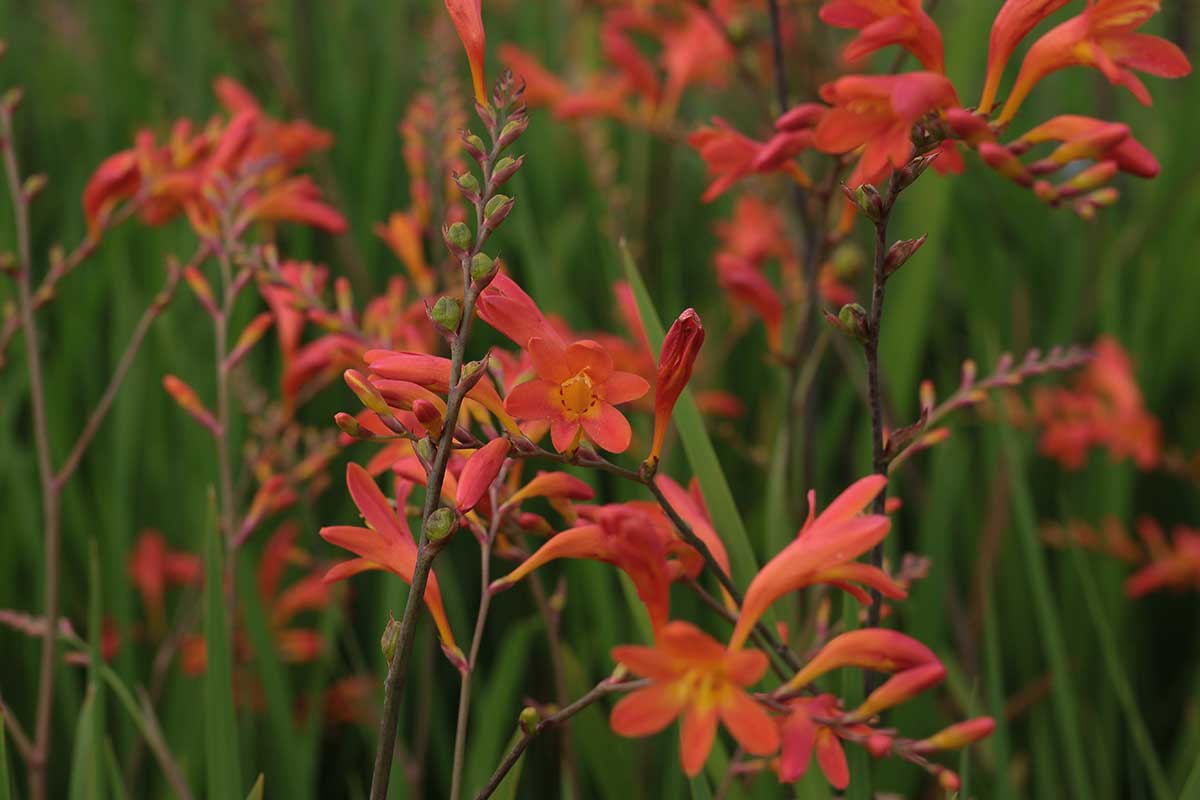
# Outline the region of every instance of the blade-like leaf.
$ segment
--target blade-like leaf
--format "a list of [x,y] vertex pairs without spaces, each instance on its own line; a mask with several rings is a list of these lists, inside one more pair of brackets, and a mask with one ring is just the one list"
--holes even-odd
[[215,499],[210,492],[209,523],[206,527],[206,564],[204,629],[206,645],[206,667],[203,684],[206,776],[206,796],[236,798],[243,789],[240,773],[237,724],[234,705],[230,640],[228,626],[232,614],[226,608],[223,573],[224,544],[216,522]]
[[250,791],[246,797],[246,800],[263,800],[264,796],[264,775],[260,773]]

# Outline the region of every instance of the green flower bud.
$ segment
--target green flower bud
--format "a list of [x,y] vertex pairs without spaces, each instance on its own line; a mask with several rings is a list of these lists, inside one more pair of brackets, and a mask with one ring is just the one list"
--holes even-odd
[[511,200],[511,197],[501,194],[497,194],[489,200],[485,207],[485,218],[490,217]]
[[532,706],[526,706],[521,712],[519,716],[519,726],[523,734],[531,734],[536,728],[541,720],[540,714],[536,708]]
[[456,182],[459,188],[466,193],[478,193],[480,186],[478,181],[474,174],[468,172],[457,177]]
[[399,639],[401,626],[400,622],[394,618],[390,618],[381,637],[380,644],[382,652],[388,664],[390,664],[394,656]]
[[485,279],[492,273],[494,262],[493,258],[486,254],[481,252],[473,256],[470,267],[470,275],[473,281],[478,281]]
[[460,249],[465,250],[469,248],[472,242],[472,235],[469,227],[464,223],[460,221],[452,224],[447,231],[447,240],[454,246]]
[[438,299],[431,311],[431,317],[435,323],[449,331],[457,331],[462,311],[460,303],[457,299],[447,296],[443,296]]
[[425,521],[424,526],[424,531],[428,541],[439,542],[445,539],[453,533],[457,525],[457,516],[453,510],[443,506],[433,511]]

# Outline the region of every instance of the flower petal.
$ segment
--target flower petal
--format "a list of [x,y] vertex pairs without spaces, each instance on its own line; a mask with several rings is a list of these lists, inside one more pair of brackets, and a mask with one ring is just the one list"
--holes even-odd
[[742,747],[751,755],[766,756],[775,752],[780,743],[778,731],[775,723],[759,703],[754,700],[746,692],[736,691],[731,693],[727,702],[720,707],[719,712],[722,722]]
[[626,418],[610,402],[598,401],[594,412],[580,418],[580,422],[589,438],[604,450],[614,453],[624,452],[629,446],[632,436],[631,426]]
[[677,717],[684,705],[683,697],[670,684],[656,684],[632,692],[620,700],[614,707],[610,716],[610,725],[613,731],[619,735],[629,737],[639,737],[651,735],[661,731]]
[[692,705],[687,711],[682,722],[680,741],[680,752],[683,769],[689,777],[693,777],[699,773],[708,757],[715,737],[718,717],[715,709],[702,711]]

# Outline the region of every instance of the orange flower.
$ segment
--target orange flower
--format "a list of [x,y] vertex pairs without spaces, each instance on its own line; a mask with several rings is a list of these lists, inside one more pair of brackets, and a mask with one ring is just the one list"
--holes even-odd
[[1057,26],[1035,42],[1026,55],[1011,93],[998,120],[1001,125],[1010,121],[1034,86],[1049,74],[1076,65],[1093,66],[1100,70],[1111,83],[1127,87],[1144,106],[1152,102],[1147,89],[1130,69],[1134,69],[1161,77],[1176,78],[1189,74],[1191,67],[1186,55],[1175,45],[1163,38],[1134,32],[1160,9],[1160,0],[1090,0],[1081,14]]
[[781,131],[769,142],[760,142],[743,135],[721,118],[714,118],[712,126],[703,126],[688,136],[688,144],[697,151],[705,162],[712,181],[702,196],[703,202],[712,202],[737,182],[753,174],[784,170],[800,185],[807,186],[812,182],[791,158],[811,145],[811,133],[807,131]]
[[780,352],[783,314],[783,303],[777,290],[760,270],[751,261],[732,253],[722,252],[717,254],[714,261],[719,285],[734,302],[750,307],[765,324],[769,351],[773,353]]
[[506,42],[498,47],[498,55],[501,62],[508,67],[519,82],[524,81],[525,88],[522,98],[529,107],[533,108],[556,105],[568,95],[569,90],[565,82],[547,69],[531,53]]
[[1034,393],[1034,409],[1039,423],[1043,428],[1039,443],[1040,452],[1055,459],[1070,470],[1082,467],[1091,447],[1105,446],[1114,459],[1129,457],[1142,469],[1154,468],[1160,457],[1161,435],[1159,422],[1145,409],[1129,356],[1115,340],[1103,336],[1094,346],[1094,357],[1083,372],[1076,377],[1071,388],[1042,388]]
[[610,716],[610,725],[617,734],[629,737],[642,737],[658,733],[679,716],[683,717],[680,732],[680,753],[683,769],[690,776],[698,775],[710,752],[719,720],[749,754],[763,756],[772,754],[779,746],[779,736],[775,725],[767,713],[745,690],[761,679],[768,666],[767,655],[755,650],[728,650],[689,622],[673,621],[660,628],[653,647],[625,645],[613,648],[612,657],[633,673],[650,679],[651,685],[632,692],[617,703]]
[[425,257],[420,220],[414,212],[395,212],[390,215],[386,224],[375,225],[375,232],[387,245],[408,271],[414,282],[419,293],[423,296],[432,294],[435,283],[435,277]]
[[862,583],[891,598],[903,598],[907,593],[880,569],[853,561],[881,541],[890,530],[890,520],[884,515],[859,515],[885,485],[887,479],[874,475],[860,480],[847,489],[816,518],[814,493],[809,493],[809,515],[797,538],[762,568],[748,587],[730,643],[733,648],[743,645],[759,619],[773,602],[786,593],[817,583],[829,583],[851,593],[861,602],[870,603],[869,595],[851,582]]
[[832,0],[820,8],[819,16],[822,21],[834,27],[859,30],[860,34],[845,47],[843,56],[847,62],[854,63],[889,45],[899,45],[914,55],[927,70],[944,73],[944,53],[942,37],[939,29],[922,7],[922,0]]
[[665,337],[660,354],[655,386],[655,419],[652,448],[647,460],[658,463],[670,419],[678,397],[690,380],[695,360],[706,335],[698,314],[690,308],[682,313],[672,325]]
[[638,502],[603,506],[578,508],[585,523],[556,534],[508,575],[493,582],[489,591],[496,592],[508,588],[544,564],[563,558],[580,558],[600,561],[614,565],[629,575],[640,598],[646,607],[653,627],[659,628],[667,621],[669,609],[669,583],[682,575],[696,576],[704,564],[698,553],[677,537],[671,523],[656,505]]
[[994,19],[990,35],[987,73],[984,90],[977,111],[983,115],[989,114],[993,106],[1005,66],[1019,43],[1038,24],[1066,4],[1070,0],[1007,0]]
[[1138,531],[1147,542],[1151,560],[1149,564],[1128,578],[1124,587],[1127,595],[1135,598],[1165,588],[1181,590],[1190,588],[1200,590],[1200,531],[1179,525],[1173,530],[1172,542],[1169,546],[1160,527],[1152,519],[1139,520]]
[[481,0],[445,0],[445,6],[467,54],[472,77],[475,99],[480,105],[489,106],[485,85],[484,68],[485,46],[485,35],[481,15]]
[[[364,571],[380,569],[391,572],[411,584],[417,558],[417,548],[403,512],[398,514],[366,471],[355,463],[347,465],[347,486],[368,527],[348,526],[331,526],[322,528],[319,535],[327,541],[354,553],[359,557],[336,565],[323,576],[326,583],[344,579]],[[436,576],[431,570],[425,592],[425,601],[436,626],[443,651],[459,669],[465,668],[465,658],[456,644],[443,608],[441,594]],[[407,497],[409,484],[398,481],[397,506],[402,509]]]
[[827,153],[845,153],[864,147],[862,157],[847,183],[852,187],[880,181],[892,171],[906,165],[912,156],[912,129],[925,115],[959,104],[954,88],[945,76],[931,72],[914,72],[897,75],[872,76],[849,75],[821,87],[822,99],[834,106],[816,125],[815,147]]
[[871,729],[864,725],[851,725],[848,729],[830,726],[820,721],[838,719],[843,712],[835,695],[826,693],[811,697],[799,697],[788,700],[789,712],[780,723],[781,748],[778,769],[780,782],[790,783],[799,780],[806,772],[815,751],[816,761],[829,784],[837,790],[844,790],[850,783],[850,773],[847,760],[839,739],[839,732],[870,736]]
[[635,374],[613,370],[612,357],[604,347],[592,340],[581,340],[564,348],[560,342],[535,336],[526,343],[537,377],[514,387],[506,399],[505,408],[514,417],[525,420],[550,420],[552,443],[561,452],[576,448],[584,435],[604,450],[619,453],[628,448],[632,433],[628,421],[614,406],[641,398],[649,389],[648,381]]
[[149,529],[140,533],[128,563],[128,573],[131,580],[140,593],[149,618],[151,628],[156,635],[164,632],[165,614],[164,604],[166,588],[170,585],[196,585],[201,581],[202,565],[198,557],[189,553],[170,549],[163,535],[155,530]]
[[497,273],[489,285],[480,293],[477,303],[478,316],[498,331],[513,341],[518,347],[525,348],[531,338],[537,337],[562,343],[558,332],[550,323],[535,302],[509,275],[502,271]]
[[1046,158],[1032,165],[1029,169],[1036,174],[1058,168],[1078,159],[1111,160],[1116,162],[1121,171],[1143,178],[1153,178],[1158,174],[1159,165],[1154,155],[1131,135],[1128,126],[1079,115],[1059,115],[1027,132],[1008,146],[1013,153],[1022,153],[1028,148],[1047,141],[1056,141],[1064,143]]
[[471,455],[466,462],[458,478],[455,495],[457,508],[461,514],[471,510],[483,499],[502,468],[510,448],[509,440],[502,438],[496,438]]

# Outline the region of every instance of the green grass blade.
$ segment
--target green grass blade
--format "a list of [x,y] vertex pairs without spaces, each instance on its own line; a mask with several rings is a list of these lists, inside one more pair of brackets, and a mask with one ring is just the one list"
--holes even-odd
[[689,787],[693,800],[712,800],[713,796],[708,780],[702,772],[689,780]]
[[[521,754],[492,796],[498,800],[515,800],[524,763],[524,753]],[[505,749],[506,753],[513,749],[524,734],[518,726]]]
[[6,737],[6,725],[3,720],[3,712],[0,712],[0,800],[12,800],[12,795],[11,778],[9,773]]
[[[105,736],[104,745],[104,763],[108,779],[109,795],[117,800],[129,800],[129,795],[125,785],[120,765],[118,761],[110,738]],[[2,800],[4,795],[0,794],[0,800]]]
[[[678,399],[673,417],[681,441],[709,508],[715,528],[720,534],[728,552],[733,580],[738,586],[746,586],[757,571],[758,565],[745,527],[707,431],[702,417],[689,391],[685,390]],[[665,331],[639,272],[627,247],[622,246],[622,257],[626,276],[634,293],[650,343],[656,350],[661,347]]]
[[88,686],[78,720],[72,758],[69,785],[69,800],[96,800],[102,797],[101,774],[98,769],[98,758],[101,753],[96,720],[96,710],[97,684],[91,682]]
[[1082,552],[1077,548],[1070,548],[1074,565],[1084,590],[1084,598],[1093,623],[1100,640],[1103,658],[1118,701],[1122,707],[1134,746],[1145,770],[1154,797],[1158,800],[1170,800],[1172,795],[1166,774],[1158,756],[1122,663],[1113,631],[1102,607],[1100,595],[1094,578]]
[[1198,755],[1195,763],[1188,776],[1180,795],[1180,800],[1200,800],[1200,755]]
[[1005,715],[1006,699],[993,588],[990,584],[985,590],[983,606],[984,620],[984,656],[988,701],[991,715],[995,721],[996,727],[988,742],[992,750],[995,773],[990,781],[995,800],[1008,800],[1015,796],[1011,782],[1010,760],[1011,752],[1009,725]]
[[260,772],[254,784],[246,797],[246,800],[263,800],[264,796],[265,780],[264,774]]
[[206,777],[206,796],[236,798],[243,789],[240,773],[237,725],[233,694],[231,651],[227,621],[223,576],[224,544],[216,521],[215,498],[210,492],[209,522],[206,528],[206,562],[204,630],[207,654],[207,663],[203,683]]
[[1011,431],[1004,430],[999,433],[1004,458],[1012,487],[1013,517],[1029,580],[1037,629],[1053,675],[1052,701],[1059,742],[1066,756],[1066,772],[1074,797],[1094,797],[1084,755],[1080,709],[1077,702],[1060,618],[1054,604],[1046,561],[1039,539],[1032,497],[1017,444]]

